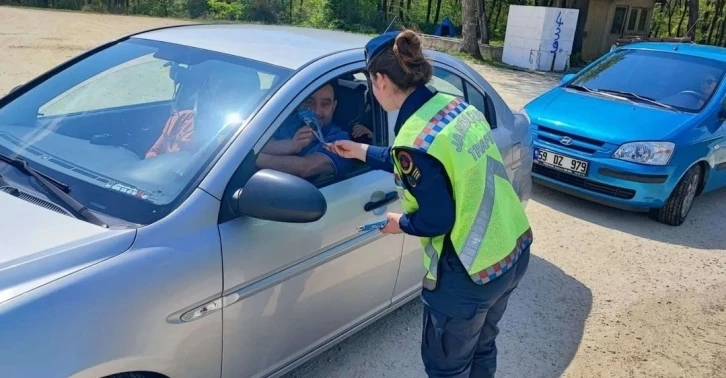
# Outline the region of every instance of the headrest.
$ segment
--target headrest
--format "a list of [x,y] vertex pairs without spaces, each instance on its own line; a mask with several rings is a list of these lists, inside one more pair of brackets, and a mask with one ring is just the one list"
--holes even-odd
[[359,82],[348,80],[342,79],[338,79],[336,84],[339,87],[345,88],[353,90],[359,90],[366,87],[365,84]]
[[217,79],[226,85],[243,90],[259,90],[261,85],[259,75],[256,70],[236,64],[214,60],[208,60],[191,67],[191,75],[200,85],[206,81],[212,79]]

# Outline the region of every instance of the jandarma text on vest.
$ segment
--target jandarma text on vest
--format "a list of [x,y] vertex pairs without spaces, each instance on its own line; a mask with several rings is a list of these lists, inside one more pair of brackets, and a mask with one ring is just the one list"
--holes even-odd
[[[452,143],[456,148],[457,152],[462,152],[464,141],[466,135],[473,124],[479,122],[487,122],[478,111],[464,111],[459,116],[459,121],[454,126],[458,133],[454,133],[452,139]],[[469,154],[476,160],[480,159],[494,142],[490,133],[486,133],[481,139],[473,144],[468,150]]]

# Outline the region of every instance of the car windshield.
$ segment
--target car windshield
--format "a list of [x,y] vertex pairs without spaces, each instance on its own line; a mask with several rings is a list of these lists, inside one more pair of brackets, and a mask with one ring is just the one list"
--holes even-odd
[[602,92],[621,96],[625,95],[632,100],[691,113],[700,112],[709,101],[724,76],[726,65],[719,61],[667,51],[625,49],[612,54],[584,72],[567,86]]
[[131,38],[101,50],[60,71],[8,102],[10,96],[0,103],[0,155],[26,160],[33,169],[67,185],[71,196],[94,212],[137,224],[148,224],[163,217],[188,195],[201,174],[233,134],[242,127],[268,96],[272,94],[293,72],[288,69],[210,51],[155,41]]

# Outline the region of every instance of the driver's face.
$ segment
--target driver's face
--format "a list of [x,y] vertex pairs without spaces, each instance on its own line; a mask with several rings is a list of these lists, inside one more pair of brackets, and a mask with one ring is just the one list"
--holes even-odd
[[318,118],[322,126],[326,126],[332,122],[332,119],[337,103],[332,85],[329,84],[321,88],[300,105],[301,108],[307,108],[313,111]]
[[703,82],[702,81],[701,87],[702,93],[707,96],[708,96],[715,90],[717,82],[716,81],[715,77],[711,76],[707,76]]

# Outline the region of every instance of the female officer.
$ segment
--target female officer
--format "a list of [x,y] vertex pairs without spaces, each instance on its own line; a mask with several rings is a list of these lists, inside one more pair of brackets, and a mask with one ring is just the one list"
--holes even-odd
[[388,223],[382,233],[404,233],[421,238],[426,275],[421,296],[424,303],[422,346],[422,357],[426,372],[431,377],[492,377],[496,369],[496,347],[497,325],[503,316],[509,297],[527,269],[532,233],[522,205],[506,174],[500,153],[491,136],[489,126],[481,112],[455,97],[430,91],[426,86],[432,76],[432,67],[423,54],[419,38],[412,30],[384,34],[372,39],[365,47],[367,69],[374,95],[386,112],[400,111],[394,129],[396,137],[392,147],[376,147],[347,140],[334,142],[328,148],[343,157],[359,159],[374,168],[392,172],[400,194],[405,214],[387,213]]

